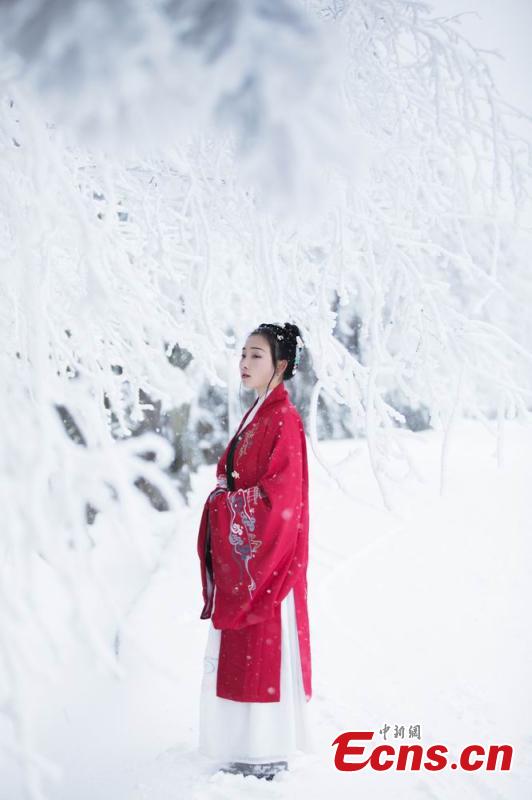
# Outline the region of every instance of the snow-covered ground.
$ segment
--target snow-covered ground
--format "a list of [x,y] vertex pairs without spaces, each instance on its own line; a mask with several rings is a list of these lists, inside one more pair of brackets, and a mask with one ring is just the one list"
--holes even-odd
[[[94,675],[85,650],[71,655],[54,691],[36,681],[32,691],[41,710],[37,740],[42,752],[62,766],[63,784],[50,784],[49,797],[58,800],[186,800],[249,797],[326,797],[372,800],[476,800],[528,800],[532,795],[532,734],[530,730],[532,657],[531,610],[532,429],[511,423],[506,424],[502,467],[496,465],[496,440],[480,423],[460,422],[450,443],[444,496],[438,494],[440,435],[434,431],[404,435],[405,443],[425,483],[405,482],[394,490],[401,513],[391,514],[384,510],[369,467],[365,448],[348,474],[342,462],[353,441],[321,443],[323,454],[357,499],[347,497],[316,462],[309,444],[311,537],[308,579],[313,663],[313,698],[310,704],[318,753],[302,757],[272,782],[214,773],[216,766],[196,752],[202,661],[209,623],[198,618],[203,604],[195,538],[204,499],[213,484],[214,467],[204,468],[195,478],[193,504],[178,526],[165,566],[137,606],[122,644],[121,663],[127,674],[123,682],[103,674]],[[408,737],[408,726],[420,724],[423,748],[441,742],[456,756],[464,745],[512,744],[515,752],[510,772],[425,771],[337,772],[332,741],[343,731],[373,730],[375,744],[384,743],[380,729],[388,723],[387,743],[419,743]],[[19,800],[23,794],[12,769],[3,767],[0,800]],[[405,740],[393,738],[394,725],[405,725]]]

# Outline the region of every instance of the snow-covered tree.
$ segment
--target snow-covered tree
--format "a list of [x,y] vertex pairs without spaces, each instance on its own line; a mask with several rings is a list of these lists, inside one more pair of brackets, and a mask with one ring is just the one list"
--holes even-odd
[[[296,376],[295,393],[310,384],[306,427],[319,460],[318,413],[327,414],[329,435],[351,434],[370,452],[375,478],[389,508],[410,465],[396,428],[408,424],[400,409],[422,409],[432,426],[443,429],[442,468],[453,420],[464,414],[481,418],[500,434],[505,417],[529,418],[531,386],[530,145],[513,131],[512,118],[523,115],[500,97],[489,70],[489,57],[460,36],[458,19],[432,18],[429,5],[396,0],[323,3],[292,0],[166,0],[3,2],[0,38],[0,234],[3,404],[2,482],[4,501],[0,595],[0,685],[2,708],[15,730],[13,753],[25,769],[29,797],[39,797],[42,764],[32,751],[32,708],[26,698],[35,647],[49,654],[49,675],[65,630],[81,637],[110,668],[121,674],[115,657],[131,606],[150,580],[178,527],[185,504],[173,475],[174,439],[159,417],[173,421],[179,442],[191,426],[213,431],[224,415],[198,401],[209,390],[227,394],[229,429],[237,417],[238,353],[247,333],[260,321],[296,321],[306,342],[308,373]],[[64,595],[65,620],[56,625],[47,615],[46,598],[51,591]],[[148,411],[158,414],[152,431],[143,429]],[[324,465],[348,493],[351,489],[331,466]],[[188,358],[175,361],[176,346]]]

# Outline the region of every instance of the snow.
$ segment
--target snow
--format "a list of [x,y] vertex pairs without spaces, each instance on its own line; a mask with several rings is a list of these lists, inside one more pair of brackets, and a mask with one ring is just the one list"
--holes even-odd
[[[526,797],[531,743],[526,720],[530,640],[527,621],[529,427],[531,406],[530,119],[512,107],[530,110],[528,26],[524,1],[469,4],[484,15],[445,22],[463,8],[458,1],[438,2],[434,19],[428,3],[284,0],[273,15],[264,0],[232,3],[233,16],[211,14],[212,0],[148,4],[132,0],[72,2],[68,14],[53,0],[5,3],[0,60],[4,91],[0,106],[0,231],[3,406],[2,488],[4,493],[0,571],[0,752],[0,800],[23,800],[17,773],[27,776],[27,798],[43,800],[38,771],[61,764],[65,780],[49,790],[54,797],[152,798],[236,794],[234,776],[210,777],[208,766],[193,754],[205,634],[195,541],[202,502],[214,483],[212,466],[195,476],[193,504],[188,507],[168,469],[177,452],[184,455],[183,485],[196,468],[197,438],[214,448],[239,419],[236,355],[247,333],[263,318],[297,322],[310,357],[296,391],[305,413],[312,463],[312,540],[309,601],[313,624],[316,725],[324,745],[319,758],[295,765],[289,775],[245,791],[346,795],[449,797],[459,783],[460,797]],[[386,723],[421,724],[422,735],[450,745],[489,738],[517,743],[511,774],[337,774],[330,744],[343,728],[381,728]],[[396,427],[403,409],[430,419],[439,432],[409,434]],[[161,515],[139,485],[151,484],[171,508]],[[421,488],[405,477],[407,452],[425,481]],[[507,438],[496,441],[484,428],[506,420]],[[494,45],[507,55],[509,72],[486,48]],[[316,442],[339,433],[355,437],[347,442]],[[31,758],[35,746],[49,761]],[[321,456],[336,464],[327,474]]]
[[[310,704],[319,752],[301,757],[272,782],[215,772],[216,765],[196,752],[201,671],[208,623],[199,619],[202,603],[196,539],[202,505],[215,477],[213,467],[202,468],[195,477],[192,507],[180,514],[178,534],[167,549],[164,565],[134,608],[123,631],[120,652],[124,680],[96,671],[79,644],[63,652],[51,685],[35,678],[29,683],[27,701],[41,710],[34,738],[40,754],[61,767],[64,781],[46,785],[51,800],[165,800],[255,797],[322,797],[421,800],[496,798],[529,800],[532,777],[532,739],[527,718],[531,697],[532,635],[529,621],[531,546],[530,538],[532,430],[515,422],[507,423],[501,465],[497,466],[496,440],[479,422],[459,421],[449,447],[449,468],[443,496],[438,495],[441,435],[433,431],[404,435],[404,444],[424,480],[420,485],[409,479],[396,487],[396,512],[385,510],[365,450],[346,475],[344,460],[353,440],[319,442],[326,460],[360,500],[352,500],[319,465],[309,447],[311,543],[308,575],[314,694]],[[441,742],[455,755],[467,744],[512,744],[514,753],[510,772],[419,771],[341,772],[335,769],[333,740],[344,731],[373,730],[375,746],[384,742],[380,729],[389,724],[388,744],[419,743],[408,737],[408,726],[420,724],[422,747]],[[14,762],[2,764],[1,800],[22,800]],[[405,740],[393,738],[395,724],[406,726]]]

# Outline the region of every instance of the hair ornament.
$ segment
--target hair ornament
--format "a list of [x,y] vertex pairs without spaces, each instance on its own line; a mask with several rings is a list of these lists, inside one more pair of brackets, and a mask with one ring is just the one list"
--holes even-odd
[[294,362],[294,372],[298,368],[301,356],[302,351],[304,347],[304,343],[298,334],[296,337],[296,352]]
[[[293,370],[292,375],[298,369],[302,351],[304,349],[305,345],[302,339],[298,334],[294,337],[291,331],[285,329],[290,328],[291,323],[285,322],[283,323],[277,322],[275,323],[261,323],[256,330],[266,329],[270,330],[275,336],[277,340],[281,341],[287,338],[291,343],[295,344],[295,350]],[[278,332],[282,329],[283,333]]]

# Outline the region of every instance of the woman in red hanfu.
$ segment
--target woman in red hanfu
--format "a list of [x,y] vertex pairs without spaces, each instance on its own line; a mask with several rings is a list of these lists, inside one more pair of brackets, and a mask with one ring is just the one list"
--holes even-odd
[[297,325],[263,323],[248,336],[239,362],[244,386],[256,389],[259,395],[244,417],[217,465],[217,484],[204,505],[198,538],[204,605],[200,618],[211,619],[201,689],[199,751],[212,759],[229,762],[221,771],[248,774],[272,779],[279,770],[288,768],[287,757],[299,751],[316,752],[306,705],[311,698],[311,657],[307,597],[308,529],[308,475],[306,443],[302,421],[283,383],[296,373],[303,344]]

